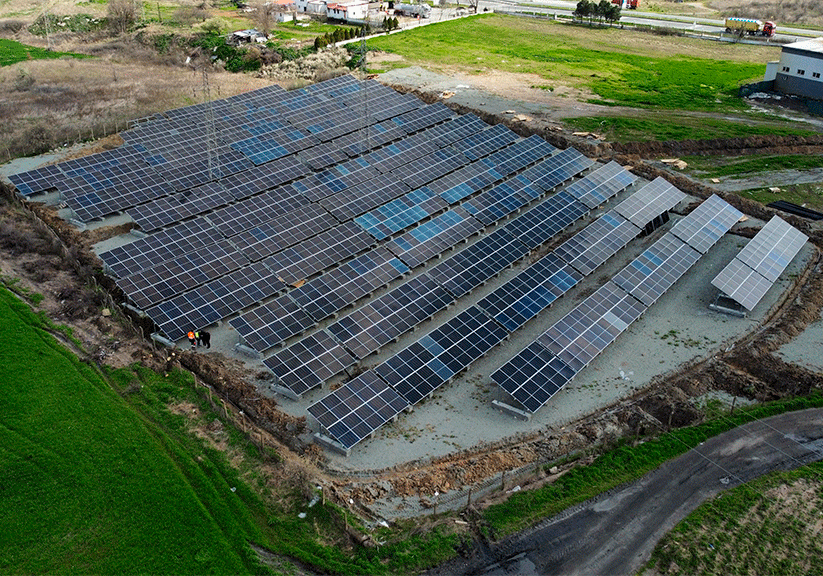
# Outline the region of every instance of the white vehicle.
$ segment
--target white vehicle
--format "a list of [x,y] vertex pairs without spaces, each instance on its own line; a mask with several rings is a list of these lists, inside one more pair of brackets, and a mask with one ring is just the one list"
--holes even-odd
[[429,18],[431,15],[431,6],[423,3],[420,4],[394,3],[394,11],[395,15],[402,15],[415,17],[419,16],[422,18]]

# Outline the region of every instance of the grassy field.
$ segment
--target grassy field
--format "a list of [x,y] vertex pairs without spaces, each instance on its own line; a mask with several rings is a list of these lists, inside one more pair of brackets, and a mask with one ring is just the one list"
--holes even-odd
[[654,119],[645,119],[628,116],[595,116],[571,118],[564,121],[578,130],[594,132],[611,141],[624,142],[653,140],[658,141],[668,141],[673,140],[729,138],[759,135],[808,135],[816,133],[792,122],[777,120],[755,124],[748,121],[739,122],[703,117],[687,116],[675,113],[669,114],[657,112]]
[[478,73],[493,69],[536,75],[553,85],[562,84],[589,91],[594,96],[588,100],[593,103],[668,110],[724,111],[742,109],[746,106],[735,96],[739,85],[762,77],[766,62],[778,53],[773,50],[766,52],[762,47],[718,46],[687,39],[663,37],[612,28],[594,28],[492,15],[483,15],[475,18],[447,22],[369,41],[369,47],[402,55],[408,63]]
[[[5,289],[0,289],[0,354],[4,384],[0,404],[0,475],[3,479],[3,505],[0,509],[0,573],[252,573],[260,570],[246,541],[260,541],[260,532],[249,510],[251,493],[230,491],[235,482],[230,469],[206,455],[199,464],[173,441],[167,432],[138,416],[95,370],[84,364],[46,332],[43,319]],[[170,383],[146,371],[119,375],[130,379],[133,386],[160,389]]]
[[12,40],[0,38],[0,67],[7,66],[20,62],[42,59],[53,59],[65,57],[83,58],[88,57],[83,55],[64,52],[51,51],[41,48],[26,45]]
[[689,170],[697,176],[704,178],[719,177],[745,178],[763,171],[792,170],[802,170],[816,168],[823,168],[823,155],[785,155],[781,156],[757,156],[725,157],[721,160],[715,157],[697,156],[690,156],[682,158],[689,164]]
[[678,524],[656,547],[647,568],[651,573],[679,575],[817,574],[823,564],[823,548],[819,536],[823,506],[822,487],[823,463],[818,462],[793,471],[766,476],[728,491],[705,503]]

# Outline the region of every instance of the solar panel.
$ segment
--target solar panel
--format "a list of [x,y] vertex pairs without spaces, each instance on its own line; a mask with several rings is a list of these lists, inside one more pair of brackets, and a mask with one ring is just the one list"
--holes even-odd
[[261,263],[253,263],[189,291],[185,292],[146,310],[147,314],[170,340],[175,341],[181,338],[191,329],[202,328],[227,317],[280,292],[285,290],[285,285],[277,279],[273,272],[269,270]]
[[320,200],[321,205],[340,221],[344,222],[398,197],[409,192],[409,187],[403,182],[390,175],[382,175]]
[[244,171],[225,178],[222,182],[225,187],[236,199],[244,199],[263,191],[297,179],[307,174],[309,170],[294,154]]
[[584,155],[574,148],[567,148],[559,153],[549,157],[522,172],[521,176],[529,180],[532,186],[545,192],[549,192],[559,185],[580,173],[592,165],[594,161]]
[[432,268],[428,273],[433,278],[442,285],[458,299],[476,288],[508,267],[528,253],[528,249],[520,242],[503,229],[499,229],[483,238],[471,246]]
[[773,282],[767,279],[744,263],[735,258],[712,280],[712,284],[748,310],[752,311],[772,286]]
[[202,218],[198,218],[161,231],[146,237],[102,253],[99,256],[113,274],[122,277],[130,275],[172,259],[179,258],[188,253],[199,250],[220,240],[221,236],[218,231],[214,229],[208,221]]
[[430,189],[441,196],[447,202],[453,204],[498,181],[503,180],[503,175],[496,170],[493,162],[488,159],[482,159],[445,176],[427,185]]
[[188,218],[201,215],[215,208],[229,204],[235,199],[218,182],[211,182],[204,185],[154,200],[146,204],[130,208],[127,212],[143,232],[152,232],[166,226],[180,222]]
[[363,183],[377,176],[378,172],[364,158],[357,158],[319,173],[310,176],[298,182],[304,191],[306,198],[312,201],[317,201]]
[[287,284],[296,285],[302,281],[325,269],[333,266],[372,247],[374,243],[373,239],[352,222],[348,222],[314,236],[295,246],[286,249],[271,256],[265,260],[268,267],[276,271],[281,279]]
[[504,227],[508,232],[530,249],[534,249],[546,242],[568,226],[589,212],[587,207],[563,191],[550,197],[536,206],[507,223]]
[[118,280],[117,284],[137,307],[145,310],[155,304],[210,281],[239,268],[248,263],[248,260],[227,241],[222,240],[154,266]]
[[386,384],[373,372],[369,371],[350,381],[308,408],[309,413],[316,419],[329,436],[346,448],[350,448],[369,436],[387,422],[395,418],[399,413],[408,408],[408,404],[399,394]]
[[753,309],[779,277],[805,243],[807,237],[775,215],[725,268],[713,279],[712,284],[749,310]]
[[294,184],[287,184],[245,199],[212,212],[207,217],[221,233],[224,237],[232,237],[244,231],[255,227],[308,204],[308,201]]
[[335,375],[340,373],[355,363],[355,359],[325,331],[319,331],[301,340],[288,348],[279,351],[264,361],[265,365],[276,375],[278,384],[288,389],[297,396],[301,396],[306,392],[321,385],[327,380]]
[[643,231],[613,210],[601,216],[592,223],[556,248],[554,253],[585,275],[591,273]]
[[613,283],[609,281],[548,329],[538,340],[550,352],[576,373],[586,366],[635,320],[645,311],[647,307]]
[[263,352],[282,343],[289,338],[298,334],[315,325],[314,320],[287,294],[275,299],[268,303],[253,309],[233,319],[229,322],[245,343],[259,352]]
[[455,208],[437,216],[402,235],[387,242],[385,246],[412,269],[422,264],[482,230],[484,226],[459,206]]
[[546,349],[539,342],[535,341],[492,374],[491,379],[514,398],[530,413],[534,413],[572,379],[576,372]]
[[409,271],[408,267],[384,248],[376,248],[308,282],[291,293],[292,297],[310,314],[318,321],[334,314],[353,304],[361,298],[370,294],[375,290],[398,278]]
[[808,237],[775,215],[747,244],[736,257],[770,281],[775,282],[806,242]]
[[418,188],[467,164],[468,160],[465,156],[456,151],[448,149],[441,149],[415,159],[410,163],[392,170],[391,174],[404,182],[411,188]]
[[233,241],[237,243],[243,253],[252,261],[256,261],[271,255],[331,228],[336,224],[335,218],[315,203],[296,207],[293,211],[278,215],[272,220],[240,233],[233,237]]
[[487,129],[465,138],[452,144],[455,149],[461,152],[468,158],[472,160],[477,160],[507,146],[520,138],[518,135],[503,124],[497,124]]
[[56,187],[57,182],[65,178],[65,175],[58,165],[48,165],[35,169],[10,175],[9,179],[16,189],[18,194],[23,196],[27,196],[43,192]]
[[491,224],[520,209],[543,194],[542,190],[531,185],[531,181],[523,176],[515,176],[474,197],[461,205],[464,208],[476,218],[487,225]]
[[511,332],[513,332],[550,305],[558,298],[562,296],[582,279],[583,275],[552,253],[538,261],[479,301],[477,305]]
[[741,217],[742,213],[714,194],[704,201],[687,217],[680,220],[672,227],[670,232],[703,254],[707,252]]
[[615,211],[639,227],[642,228],[656,217],[670,209],[687,196],[661,177],[657,178],[633,194],[615,207]]
[[328,329],[354,356],[361,360],[452,303],[455,299],[426,274],[412,279],[380,297],[372,300],[364,306],[330,325]]
[[412,405],[417,403],[488,352],[493,347],[507,337],[507,331],[488,317],[477,307],[471,306],[433,331],[375,368],[375,372],[395,389]]
[[355,219],[355,222],[376,239],[381,240],[394,234],[446,208],[448,204],[427,187],[422,187],[384,205]]
[[700,258],[701,254],[671,234],[666,234],[618,273],[613,279],[616,284],[637,298],[649,307],[678,280]]
[[565,191],[592,209],[596,208],[635,182],[638,178],[627,171],[614,160],[599,168],[567,187]]
[[452,118],[457,115],[443,104],[439,102],[419,108],[393,118],[393,121],[399,126],[408,134],[412,134],[436,124]]

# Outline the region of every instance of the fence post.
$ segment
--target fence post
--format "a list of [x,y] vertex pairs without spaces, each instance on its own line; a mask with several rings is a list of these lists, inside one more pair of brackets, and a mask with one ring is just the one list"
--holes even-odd
[[500,488],[501,492],[504,491],[505,487],[505,480],[506,470],[504,469],[501,476],[501,486]]
[[468,495],[467,500],[466,509],[470,508],[471,504],[472,491],[472,487],[470,486],[468,491]]

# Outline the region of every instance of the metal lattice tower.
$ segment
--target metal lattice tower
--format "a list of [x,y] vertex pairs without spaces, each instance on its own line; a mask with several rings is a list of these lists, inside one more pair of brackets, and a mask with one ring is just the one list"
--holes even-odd
[[367,11],[365,23],[362,29],[360,48],[359,50],[360,58],[358,63],[361,79],[361,107],[362,107],[360,119],[361,123],[360,131],[363,144],[364,153],[368,152],[371,148],[370,143],[370,133],[367,106],[368,99],[367,90],[367,83],[365,82],[366,72],[367,49],[366,37],[369,26],[369,16]]
[[208,163],[208,172],[209,182],[214,181],[219,173],[219,158],[217,148],[215,122],[209,83],[208,78],[207,65],[204,61],[202,71],[202,80],[205,108],[205,139]]

